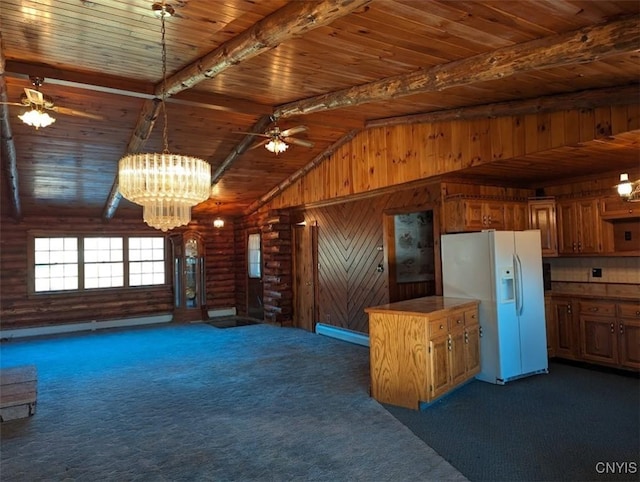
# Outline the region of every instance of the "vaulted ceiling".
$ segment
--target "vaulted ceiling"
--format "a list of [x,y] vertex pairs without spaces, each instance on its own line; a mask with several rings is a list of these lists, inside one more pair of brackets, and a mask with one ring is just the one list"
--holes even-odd
[[[513,106],[549,96],[599,96],[611,103],[638,102],[640,72],[640,4],[637,0],[607,1],[516,0],[512,1],[355,0],[286,1],[282,0],[173,0],[174,16],[166,21],[167,60],[166,101],[169,150],[206,159],[211,163],[214,180],[211,199],[194,209],[194,213],[217,212],[216,201],[226,215],[240,215],[269,191],[356,130],[385,122],[402,122],[403,117],[455,111],[459,117],[479,106],[494,104]],[[162,151],[163,120],[157,99],[162,96],[161,22],[153,13],[151,0],[3,0],[0,14],[2,41],[0,52],[0,121],[3,151],[2,208],[17,218],[47,213],[110,218],[140,216],[140,208],[118,195],[117,163],[126,152]],[[566,156],[603,159],[588,164],[592,173],[639,166],[638,131],[619,139],[615,152],[595,143],[536,159],[540,169],[531,174],[531,183],[586,173],[561,165]],[[36,130],[17,118],[25,109],[19,100],[32,75],[45,78],[41,91],[53,100],[55,124]],[[282,129],[303,125],[309,128],[295,137],[313,142],[313,148],[295,145],[277,156],[261,148],[249,149],[262,139],[245,134],[269,128],[275,118]],[[485,166],[482,175],[493,182],[505,181]],[[528,174],[517,169],[512,174],[526,181]]]

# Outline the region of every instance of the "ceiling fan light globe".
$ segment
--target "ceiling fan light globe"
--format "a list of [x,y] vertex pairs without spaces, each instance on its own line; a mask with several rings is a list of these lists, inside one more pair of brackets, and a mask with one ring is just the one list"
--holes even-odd
[[56,119],[52,117],[47,113],[34,108],[18,116],[25,124],[32,126],[38,129],[41,127],[46,127],[54,123]]
[[270,140],[266,145],[265,143],[265,148],[269,151],[276,154],[281,153],[287,150],[289,146],[284,142],[281,140],[277,138]]

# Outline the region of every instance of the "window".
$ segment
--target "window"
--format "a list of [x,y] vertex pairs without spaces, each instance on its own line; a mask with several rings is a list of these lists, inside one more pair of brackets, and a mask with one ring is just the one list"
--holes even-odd
[[34,258],[35,270],[35,284],[34,288],[35,292],[70,290],[78,290],[78,247],[77,238],[71,237],[55,237],[53,238],[35,238],[35,253]]
[[37,293],[45,292],[94,290],[104,288],[119,288],[154,285],[162,285],[166,283],[165,238],[156,236],[140,237],[117,236],[103,237],[92,236],[78,237],[70,236],[48,237],[34,236],[33,269],[34,276],[33,291]]
[[99,288],[120,287],[124,286],[123,238],[119,237],[106,237],[102,238],[84,238],[84,289]]
[[256,233],[257,234],[249,234],[248,239],[248,276],[251,278],[261,278],[261,257],[260,234]]
[[129,238],[129,286],[136,286],[160,284],[164,284],[165,280],[164,239],[159,237],[139,237],[137,238]]

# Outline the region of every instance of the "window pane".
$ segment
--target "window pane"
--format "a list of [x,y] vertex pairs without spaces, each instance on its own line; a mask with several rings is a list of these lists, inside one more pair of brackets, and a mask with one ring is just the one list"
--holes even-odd
[[254,278],[261,278],[261,263],[260,240],[260,234],[250,234],[248,238],[248,273],[249,277]]
[[50,258],[48,249],[47,251],[38,251],[36,250],[35,254],[35,258],[34,260],[36,265],[48,264]]

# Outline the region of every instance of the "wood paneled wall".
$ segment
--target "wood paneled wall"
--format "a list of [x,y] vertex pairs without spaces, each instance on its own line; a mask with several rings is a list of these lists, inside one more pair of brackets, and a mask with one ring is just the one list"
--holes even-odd
[[[89,321],[94,320],[98,321],[172,313],[173,308],[172,291],[171,285],[146,289],[124,290],[100,290],[80,294],[68,293],[52,295],[30,295],[28,289],[29,268],[28,263],[28,234],[30,230],[50,231],[52,235],[61,233],[122,234],[158,234],[159,231],[149,228],[139,220],[125,219],[115,219],[105,224],[101,219],[83,218],[29,218],[18,224],[3,215],[0,236],[0,322],[3,330]],[[196,221],[188,226],[202,233],[205,239],[206,258],[207,304],[209,309],[234,307],[235,303],[234,283],[235,271],[233,260],[234,247],[233,240],[233,225],[228,225],[218,231],[207,222],[200,223]]]
[[294,182],[268,204],[268,208],[275,209],[311,204],[346,196],[362,194],[386,187],[432,177],[495,161],[513,158],[588,141],[638,129],[638,103],[626,106],[617,106],[485,119],[453,121],[369,128],[356,135],[352,141],[341,146],[328,158],[304,176]]
[[[307,222],[316,222],[318,226],[319,299],[317,299],[319,318],[315,321],[361,332],[368,333],[368,320],[363,308],[390,302],[390,292],[395,300],[436,294],[436,282],[389,284],[385,252],[377,248],[385,246],[384,216],[434,209],[434,216],[438,216],[439,196],[439,183],[400,190],[361,200],[308,209],[303,213]],[[439,271],[439,243],[436,244],[437,271]],[[440,238],[436,219],[434,238]],[[386,268],[382,273],[377,269],[379,265]]]

